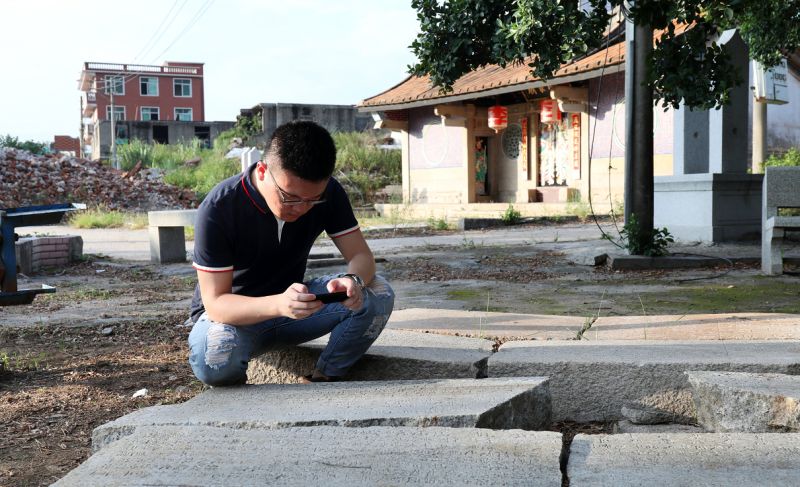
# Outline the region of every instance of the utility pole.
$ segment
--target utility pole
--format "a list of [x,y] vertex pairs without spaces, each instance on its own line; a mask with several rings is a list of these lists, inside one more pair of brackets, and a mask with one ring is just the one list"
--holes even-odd
[[[626,107],[625,136],[625,222],[629,223],[632,213],[638,222],[639,235],[631,236],[639,240],[640,248],[649,241],[650,231],[653,227],[654,217],[653,140],[653,89],[644,83],[647,72],[647,58],[653,47],[653,29],[648,25],[641,25],[627,17],[626,24],[625,103]],[[633,5],[635,0],[629,0],[628,11]]]
[[112,166],[116,169],[120,169],[118,162],[117,156],[116,145],[116,132],[115,128],[116,126],[114,102],[114,93],[116,86],[116,77],[111,77],[112,83],[110,94],[111,135],[111,150]]

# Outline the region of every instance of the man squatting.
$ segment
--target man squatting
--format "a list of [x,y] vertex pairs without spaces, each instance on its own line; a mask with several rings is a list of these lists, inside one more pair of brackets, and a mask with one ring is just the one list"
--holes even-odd
[[[203,383],[214,386],[245,384],[249,359],[266,351],[306,342],[330,333],[330,339],[311,373],[303,378],[306,382],[334,381],[341,378],[365,353],[382,331],[393,309],[394,293],[384,278],[376,275],[374,257],[362,234],[344,189],[333,176],[337,148],[327,130],[312,122],[295,120],[276,129],[263,158],[245,171],[218,184],[200,204],[196,220],[193,268],[197,270],[198,281],[191,307],[191,317],[194,325],[189,337],[190,354],[189,361],[194,373]],[[307,260],[314,241],[322,231],[326,232],[347,262],[347,273],[316,278],[303,283]],[[341,303],[324,304],[315,298],[317,293],[345,291],[348,297]]]

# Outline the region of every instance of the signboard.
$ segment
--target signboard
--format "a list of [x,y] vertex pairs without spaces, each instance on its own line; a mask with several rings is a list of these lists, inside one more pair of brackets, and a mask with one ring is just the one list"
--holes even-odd
[[753,61],[753,68],[754,94],[757,101],[773,104],[785,104],[789,102],[788,79],[788,71],[786,59],[782,59],[780,64],[770,69],[765,71],[760,63]]

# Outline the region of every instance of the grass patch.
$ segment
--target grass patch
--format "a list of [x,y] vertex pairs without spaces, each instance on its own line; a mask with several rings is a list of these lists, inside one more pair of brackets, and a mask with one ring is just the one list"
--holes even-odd
[[68,221],[69,225],[75,228],[83,228],[87,229],[98,228],[118,228],[141,229],[148,227],[147,217],[145,214],[124,212],[115,210],[108,210],[101,208],[96,208],[75,213],[71,215]]

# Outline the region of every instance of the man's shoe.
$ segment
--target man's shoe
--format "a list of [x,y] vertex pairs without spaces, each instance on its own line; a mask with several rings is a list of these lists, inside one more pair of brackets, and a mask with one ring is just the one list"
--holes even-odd
[[318,383],[333,382],[337,382],[341,380],[341,378],[337,376],[329,376],[309,374],[310,375],[305,375],[300,378],[301,383],[305,384]]

